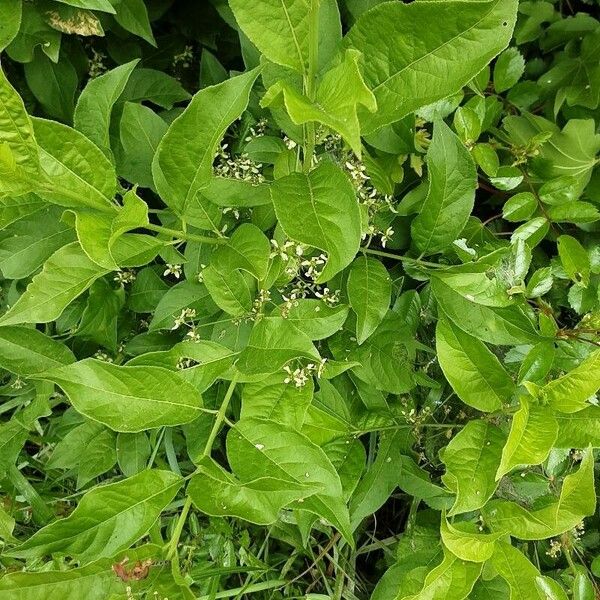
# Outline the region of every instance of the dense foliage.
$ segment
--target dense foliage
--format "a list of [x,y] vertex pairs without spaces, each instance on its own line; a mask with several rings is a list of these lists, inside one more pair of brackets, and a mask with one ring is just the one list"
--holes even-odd
[[489,0],[453,1],[293,0],[0,0],[0,303],[0,599],[5,600],[187,600],[197,598],[432,600],[590,600],[599,596],[600,542],[594,475],[600,439],[600,235],[600,26],[597,1]]

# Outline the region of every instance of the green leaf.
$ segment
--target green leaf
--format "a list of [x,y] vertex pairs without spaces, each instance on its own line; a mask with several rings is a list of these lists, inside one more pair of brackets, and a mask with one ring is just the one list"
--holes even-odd
[[432,277],[431,282],[432,289],[441,311],[458,327],[467,333],[491,344],[504,345],[513,345],[530,343],[539,341],[539,335],[536,331],[533,322],[519,306],[515,305],[497,308],[485,306],[475,302],[468,297],[455,291],[441,279],[437,277]]
[[[26,111],[22,100],[5,76],[4,72],[0,68],[0,151],[0,173],[3,177],[0,181],[0,193],[17,191],[17,195],[31,190],[32,184],[39,176],[39,163],[37,147],[31,121]],[[24,180],[33,178],[33,182]],[[6,173],[2,172],[8,169]]]
[[439,362],[446,378],[462,401],[473,407],[486,412],[493,412],[502,408],[504,404],[509,402],[515,391],[515,384],[498,359],[481,341],[469,335],[449,322],[439,320],[436,331],[436,348]]
[[366,256],[360,256],[352,264],[348,275],[347,286],[348,299],[353,311],[356,315],[356,330],[357,344],[361,344],[376,330],[388,311],[391,299],[392,285],[390,277],[386,269],[380,261]]
[[75,358],[71,351],[63,344],[50,338],[35,329],[15,326],[0,327],[0,366],[14,373],[25,377],[38,374],[44,371],[74,362]]
[[34,118],[33,122],[36,138],[39,145],[39,155],[42,169],[49,182],[40,187],[39,193],[44,199],[62,206],[76,209],[85,207],[110,213],[114,208],[112,201],[116,191],[117,182],[114,167],[94,143],[74,129],[54,121]]
[[354,189],[348,178],[341,169],[332,163],[323,162],[308,174],[300,173],[293,173],[277,180],[271,185],[271,192],[276,214],[281,226],[288,237],[299,242],[321,249],[327,253],[327,263],[316,279],[317,283],[327,281],[351,263],[359,248],[361,236],[361,224],[359,208]]
[[564,413],[573,413],[588,407],[588,402],[600,388],[600,349],[592,353],[574,369],[556,380],[552,381],[542,388],[542,397],[554,409]]
[[23,323],[45,323],[55,320],[72,301],[90,287],[95,280],[104,275],[107,271],[91,261],[83,251],[78,243],[71,243],[57,250],[46,262],[42,271],[34,277],[26,290],[0,320],[0,325],[11,325]]
[[312,340],[320,340],[328,338],[336,332],[340,330],[345,322],[349,312],[348,306],[341,304],[334,306],[330,306],[321,300],[315,299],[301,298],[293,302],[291,309],[286,305],[282,305],[272,316],[279,313],[295,326],[300,331],[305,334]]
[[240,117],[248,104],[250,91],[259,73],[259,69],[255,69],[217,85],[200,90],[193,98],[185,110],[171,125],[159,144],[152,167],[155,186],[164,202],[179,215],[193,224],[195,216],[198,212],[202,212],[199,192],[209,184],[212,174],[212,164],[220,142],[230,124]]
[[242,352],[236,365],[239,370],[247,375],[260,374],[270,374],[280,372],[286,364],[295,359],[303,358],[318,363],[320,359],[319,353],[309,338],[295,327],[292,323],[281,317],[265,317],[255,324],[250,335],[247,346]]
[[237,317],[250,313],[253,305],[254,287],[248,276],[241,272],[236,270],[230,272],[212,264],[202,271],[202,275],[204,284],[215,304],[224,311],[232,316]]
[[117,435],[116,448],[117,459],[119,467],[125,476],[131,477],[143,471],[148,463],[152,449],[148,437],[144,431],[137,433],[120,433]]
[[556,417],[559,426],[559,430],[556,445],[560,447],[571,448],[584,448],[591,445],[593,448],[600,447],[600,407],[595,406],[591,406],[575,413],[557,414]]
[[126,30],[140,37],[155,47],[156,45],[149,20],[147,10],[143,0],[120,0],[117,6],[115,18],[118,24]]
[[78,8],[92,10],[96,10],[109,13],[116,13],[112,5],[109,0],[56,0],[62,3]]
[[[186,382],[176,373],[160,367],[144,366],[119,366],[94,359],[86,359],[71,365],[43,373],[40,377],[56,383],[63,389],[78,412],[106,425],[115,431],[124,432],[136,432],[151,428],[176,425],[190,422],[199,415],[202,404],[202,398],[191,385]],[[175,398],[172,392],[176,389],[177,393]]]
[[537,587],[536,582],[539,575],[538,569],[517,549],[507,543],[498,541],[490,561],[496,572],[508,583],[510,590],[510,600],[548,600],[549,597]]
[[117,155],[117,163],[119,174],[132,183],[136,183],[143,187],[154,189],[154,184],[152,176],[152,162],[160,141],[168,129],[168,124],[151,109],[141,104],[125,102],[120,124],[120,139],[123,151]]
[[19,220],[0,232],[0,269],[4,277],[8,279],[24,279],[33,273],[57,250],[75,239],[75,235],[71,227],[60,220],[62,211],[51,205]]
[[137,59],[119,66],[96,78],[89,81],[79,97],[74,114],[74,126],[95,144],[110,159],[112,155],[110,147],[110,124],[113,107],[121,95],[133,70],[139,61]]
[[84,495],[76,508],[69,517],[54,522],[38,531],[21,545],[9,552],[13,556],[23,558],[37,557],[50,554],[55,555],[77,557],[83,565],[95,559],[113,556],[116,552],[128,548],[136,541],[145,535],[174,497],[183,482],[182,478],[172,472],[156,470],[146,470],[126,480],[93,489]]
[[403,600],[462,600],[468,597],[482,570],[482,564],[460,560],[449,552],[445,552],[443,562],[427,573],[423,587],[417,594],[403,597]]
[[483,507],[496,490],[497,484],[494,475],[500,463],[502,449],[506,438],[500,429],[493,425],[482,421],[470,421],[451,441],[443,451],[441,457],[446,467],[446,472],[442,478],[445,485],[457,495],[449,514],[453,515],[476,510]]
[[[270,60],[278,64],[289,67],[301,73],[308,72],[310,28],[310,17],[311,7],[310,0],[268,0],[252,6],[242,0],[230,0],[229,4],[242,31],[263,54]],[[265,22],[270,25],[265,28]]]
[[233,516],[260,525],[268,525],[277,521],[282,508],[318,492],[320,488],[314,483],[301,481],[297,483],[288,477],[284,479],[268,476],[259,477],[243,483],[211,459],[205,457],[197,467],[197,471],[191,478],[187,491],[195,506],[202,512],[211,516]]
[[361,112],[361,126],[369,133],[398,120],[419,108],[456,93],[486,66],[490,60],[506,47],[511,37],[516,18],[517,1],[490,0],[466,5],[455,2],[434,3],[382,3],[361,16],[345,38],[346,47],[352,47],[362,52],[365,58],[365,79],[377,99],[378,111],[372,114]]
[[569,278],[576,283],[581,283],[585,288],[589,284],[590,276],[590,259],[586,250],[577,239],[569,235],[560,235],[557,240],[558,251],[561,263]]
[[364,82],[359,67],[360,53],[355,50],[347,49],[342,62],[328,71],[318,85],[314,102],[284,81],[278,81],[267,92],[261,102],[261,106],[269,106],[278,100],[280,93],[288,114],[297,126],[312,121],[320,123],[339,133],[360,159],[361,154],[360,127],[357,115],[357,108],[360,104],[373,113],[377,108],[375,97]]
[[476,526],[472,524],[463,522],[451,525],[443,515],[442,517],[440,533],[444,546],[458,558],[462,560],[478,563],[486,562],[491,557],[494,552],[496,540],[502,535],[501,533],[489,534],[485,534],[475,533]]
[[292,384],[284,383],[285,373],[275,373],[258,382],[246,383],[243,388],[241,418],[260,418],[282,423],[297,430],[301,429],[305,419],[306,412],[313,399],[314,385],[312,378],[308,380],[304,386],[298,387]]
[[428,193],[419,213],[412,223],[411,230],[413,240],[418,249],[424,254],[434,254],[443,250],[459,237],[473,208],[476,185],[476,167],[467,149],[458,138],[441,119],[435,122],[433,139],[427,154],[427,163],[429,175],[429,186]]
[[529,219],[535,211],[537,204],[535,197],[531,192],[520,192],[509,198],[503,207],[502,211],[504,220],[505,219],[512,222],[516,222]]
[[25,76],[29,87],[46,112],[51,116],[61,121],[68,123],[72,121],[75,106],[74,99],[79,82],[76,70],[70,60],[64,55],[56,64],[43,53],[37,52],[33,61],[24,65]]
[[0,51],[4,50],[11,42],[18,33],[21,22],[22,12],[22,0],[9,0],[0,6]]
[[529,510],[515,503],[502,500],[492,501],[485,506],[482,511],[486,524],[494,531],[501,531],[519,539],[527,540],[544,539],[557,536],[575,527],[584,517],[592,515],[595,511],[596,503],[596,496],[594,486],[594,463],[592,451],[588,449],[584,452],[584,457],[578,470],[565,477],[559,498],[555,501],[536,510]]
[[525,60],[517,48],[511,47],[501,53],[498,57],[495,64],[493,75],[494,87],[497,93],[501,93],[513,87],[519,80],[523,74],[525,66]]
[[144,101],[150,102],[167,110],[173,109],[174,104],[190,99],[191,95],[185,90],[179,81],[175,78],[162,71],[145,68],[136,68],[131,74],[120,98],[118,102],[125,102],[138,103]]
[[278,423],[256,419],[240,420],[230,431],[227,438],[227,455],[233,471],[244,483],[263,477],[274,477],[278,479],[289,480],[298,484],[310,484],[317,487],[318,491],[296,503],[298,509],[306,510],[322,517],[331,523],[339,530],[349,543],[353,544],[347,508],[343,500],[342,486],[338,474],[324,452],[303,435]]
[[500,479],[518,465],[532,465],[539,464],[546,459],[557,438],[558,432],[558,425],[552,410],[546,407],[531,403],[527,398],[523,396],[520,409],[514,414],[509,435],[505,446],[502,452],[502,459],[496,474],[496,480]]

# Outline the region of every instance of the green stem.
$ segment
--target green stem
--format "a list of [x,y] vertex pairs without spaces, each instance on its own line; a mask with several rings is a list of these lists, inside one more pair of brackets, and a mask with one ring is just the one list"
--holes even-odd
[[[216,437],[225,418],[226,412],[234,392],[237,382],[237,374],[231,381],[224,398],[218,411],[212,428],[202,454],[201,459],[209,456]],[[166,559],[169,560],[175,557],[181,534],[191,507],[192,501],[190,495],[187,496],[168,547]]]
[[[309,54],[308,69],[304,79],[304,85],[306,96],[313,102],[316,98],[316,82],[318,67],[319,24],[319,16],[320,0],[311,0],[309,32]],[[304,126],[304,172],[310,171],[316,142],[315,124],[312,120]]]
[[425,261],[416,258],[400,255],[398,255],[386,252],[368,248],[362,248],[361,250],[365,253],[410,263],[419,266],[434,268],[440,268],[444,266],[439,264]]
[[193,234],[153,224],[148,224],[143,227],[149,230],[179,238],[184,240],[218,245],[226,244],[229,241],[225,238],[217,238],[206,236]]

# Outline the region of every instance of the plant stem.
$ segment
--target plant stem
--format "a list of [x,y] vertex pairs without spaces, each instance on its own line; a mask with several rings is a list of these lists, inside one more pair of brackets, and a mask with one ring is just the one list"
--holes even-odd
[[[230,383],[220,407],[218,411],[212,428],[202,454],[200,458],[204,458],[210,455],[216,437],[225,418],[226,412],[230,402],[237,383],[237,376],[234,376]],[[175,556],[180,537],[192,504],[191,496],[187,496],[168,547],[166,558],[168,561]]]
[[[316,96],[316,81],[318,66],[319,23],[319,16],[320,0],[311,0],[309,32],[309,59],[307,72],[304,78],[304,85],[306,96],[313,102]],[[304,171],[307,172],[311,169],[316,140],[315,127],[315,123],[312,121],[306,124],[304,128]]]
[[400,255],[398,255],[386,252],[368,248],[362,248],[361,250],[365,253],[406,262],[419,266],[434,268],[440,268],[444,266],[439,264],[425,261],[416,258]]
[[148,224],[143,227],[149,230],[179,238],[189,241],[219,245],[226,244],[228,240],[225,238],[217,238],[206,236],[193,234],[153,224]]

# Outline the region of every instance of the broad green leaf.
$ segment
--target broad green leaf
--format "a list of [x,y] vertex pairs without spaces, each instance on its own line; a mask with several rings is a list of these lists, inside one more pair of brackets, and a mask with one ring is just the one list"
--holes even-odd
[[506,444],[502,452],[502,459],[496,474],[496,480],[500,479],[518,465],[532,465],[539,464],[546,459],[557,438],[558,430],[558,425],[552,410],[547,407],[532,403],[524,396],[521,400],[521,407],[514,415]]
[[351,499],[349,507],[352,527],[354,531],[366,517],[376,512],[388,499],[393,491],[397,488],[399,481],[399,472],[403,469],[402,453],[405,449],[405,434],[401,431],[394,432],[382,432],[379,436],[379,444],[375,459],[361,479]]
[[48,337],[36,329],[14,326],[0,327],[0,366],[18,375],[26,377],[40,373],[44,371],[74,362],[75,358],[71,351],[63,344]]
[[[42,597],[46,600],[54,600],[70,598],[84,598],[88,600],[105,600],[109,598],[118,598],[124,594],[124,582],[114,574],[113,565],[122,561],[125,569],[129,572],[135,567],[136,562],[150,559],[157,560],[160,556],[160,547],[145,546],[137,549],[131,549],[113,558],[107,559],[101,559],[83,567],[66,570],[49,570],[37,572],[14,572],[0,578],[0,594],[4,600],[37,600]],[[137,589],[146,583],[133,581],[129,583]],[[150,573],[150,581],[154,580],[154,574]]]
[[74,129],[54,121],[34,118],[33,123],[36,138],[39,145],[39,154],[41,167],[48,180],[39,190],[39,194],[48,201],[70,208],[88,208],[111,213],[114,209],[113,200],[117,183],[114,168],[98,147],[82,134]]
[[513,345],[530,343],[540,341],[540,336],[536,331],[533,322],[519,306],[515,305],[500,308],[484,306],[455,291],[441,279],[434,276],[431,280],[432,289],[441,311],[458,327],[467,333],[479,339],[492,344],[503,345]]
[[548,600],[549,596],[539,590],[536,584],[536,580],[539,576],[539,571],[518,549],[505,542],[498,541],[490,561],[496,572],[508,583],[510,590],[510,600]]
[[319,340],[328,338],[336,332],[340,330],[347,318],[349,311],[348,306],[341,304],[334,306],[330,306],[324,302],[317,299],[302,298],[293,302],[293,306],[289,308],[285,305],[281,306],[274,314],[280,314],[292,323],[312,340]]
[[184,309],[189,308],[196,311],[196,316],[200,318],[210,316],[216,313],[218,310],[217,306],[210,300],[209,292],[204,284],[197,282],[187,280],[177,284],[164,293],[161,298],[156,307],[149,327],[149,331],[155,331],[161,329],[170,329],[174,327],[176,318],[179,317]]
[[302,500],[319,491],[319,486],[309,482],[295,482],[288,477],[284,479],[268,476],[259,477],[253,480],[241,482],[210,458],[204,458],[197,467],[197,472],[192,476],[186,492],[200,511],[211,516],[232,516],[260,525],[268,525],[274,523],[279,517],[280,510],[289,504]]
[[463,402],[480,410],[488,412],[493,412],[502,408],[504,404],[509,402],[515,391],[515,384],[498,359],[481,341],[469,335],[454,325],[444,320],[440,320],[437,325],[436,332],[436,347],[438,359],[445,376],[454,390]]
[[577,239],[569,235],[560,235],[557,240],[558,251],[561,263],[566,273],[575,283],[579,283],[586,287],[589,283],[590,275],[590,259],[586,250]]
[[125,102],[138,103],[144,101],[150,102],[167,110],[173,109],[174,104],[183,101],[188,100],[192,97],[183,87],[179,81],[175,78],[162,71],[144,68],[137,68],[131,73],[124,90],[118,102]]
[[557,413],[556,417],[559,427],[556,446],[567,448],[583,448],[590,446],[595,448],[600,447],[600,407],[594,406],[589,407],[574,413]]
[[360,127],[357,115],[357,106],[363,106],[373,113],[377,107],[375,98],[364,82],[359,67],[360,54],[357,50],[348,49],[342,62],[327,72],[319,83],[314,101],[309,99],[298,90],[282,81],[277,82],[269,89],[261,102],[262,106],[269,106],[278,100],[280,95],[289,116],[296,125],[301,125],[310,121],[315,121],[324,125],[339,133],[359,158],[361,154]]
[[486,524],[494,531],[501,531],[509,534],[514,537],[525,540],[545,539],[559,535],[575,527],[585,517],[593,514],[596,507],[596,497],[594,485],[594,463],[592,451],[589,449],[584,452],[584,457],[578,470],[565,477],[559,497],[555,501],[536,510],[529,510],[516,503],[503,500],[492,501],[485,506],[482,511]]
[[211,264],[207,268],[203,270],[202,275],[204,284],[215,304],[221,309],[227,313],[235,317],[239,317],[251,312],[253,304],[253,299],[255,288],[254,283],[249,276],[238,270],[229,271],[219,268],[219,266]]
[[347,280],[347,290],[349,303],[356,316],[356,332],[357,344],[361,344],[376,330],[388,311],[391,299],[392,285],[390,277],[386,269],[380,261],[366,256],[360,256],[352,263]]
[[120,469],[126,477],[131,477],[141,472],[145,469],[151,454],[151,445],[145,432],[137,433],[121,433],[117,434],[116,447],[117,461]]
[[[190,422],[201,413],[202,399],[193,386],[184,381],[178,374],[163,368],[148,366],[119,366],[94,359],[85,359],[69,366],[45,372],[40,376],[59,385],[63,389],[78,412],[106,425],[115,431],[124,432],[136,432],[151,428],[176,425]],[[173,396],[173,390],[177,390],[177,394]]]
[[475,164],[466,147],[441,119],[435,122],[433,138],[427,154],[429,185],[427,196],[417,216],[413,221],[411,227],[412,238],[417,248],[424,254],[435,254],[445,249],[458,237],[466,224],[473,208],[477,178]]
[[115,10],[109,0],[56,0],[62,3],[78,8],[92,10],[96,10],[109,13],[115,13]]
[[115,466],[117,459],[115,448],[116,434],[100,423],[86,419],[83,423],[70,430],[56,445],[47,463],[48,468],[73,470],[77,477],[77,489],[79,489],[97,477],[107,472]]
[[144,0],[120,0],[116,8],[115,20],[126,30],[140,37],[155,47],[156,45],[149,20],[147,9]]
[[513,87],[519,80],[523,74],[525,66],[525,60],[517,48],[511,47],[502,52],[498,57],[495,64],[493,75],[494,87],[497,93],[501,93]]
[[154,183],[152,177],[152,162],[160,141],[168,129],[168,124],[151,109],[143,105],[131,102],[125,102],[120,123],[120,140],[124,151],[117,154],[117,163],[119,174],[132,183],[148,188],[154,189]]
[[449,552],[445,552],[443,562],[427,573],[422,590],[413,595],[404,596],[403,600],[462,600],[468,597],[482,570],[482,564],[460,560]]
[[55,555],[76,557],[84,564],[99,558],[110,557],[119,551],[129,547],[146,533],[158,518],[161,512],[172,500],[183,482],[180,476],[168,471],[146,470],[126,480],[93,489],[84,495],[73,512],[69,517],[54,522],[38,531],[18,547],[10,551],[10,555],[22,558],[38,557],[50,554]]
[[592,353],[574,369],[561,377],[552,381],[543,387],[541,391],[543,400],[556,410],[565,413],[574,413],[589,406],[589,401],[600,388],[600,349]]
[[0,192],[14,192],[18,195],[30,191],[39,176],[39,162],[36,142],[31,121],[26,111],[22,100],[5,76],[4,72],[0,68],[0,176]]
[[260,418],[282,423],[297,430],[301,429],[305,419],[306,412],[313,398],[314,386],[313,379],[309,379],[305,385],[300,387],[284,383],[285,373],[275,373],[260,381],[251,383],[246,383],[243,388],[242,399],[241,418]]
[[509,198],[504,205],[502,211],[504,219],[513,222],[523,221],[529,219],[533,214],[537,206],[537,202],[534,195],[530,192],[520,192]]
[[118,239],[127,231],[142,227],[148,224],[148,208],[144,201],[139,198],[134,190],[130,190],[123,195],[123,206],[116,212],[109,213],[94,211],[75,211],[75,222],[77,234],[81,247],[91,260],[102,267],[111,270],[118,270],[118,259],[113,254],[113,248]]
[[301,73],[308,72],[309,64],[309,48],[311,13],[311,5],[310,0],[266,0],[259,4],[251,5],[241,0],[230,0],[229,4],[241,29],[254,45],[270,60],[278,64],[289,67]]
[[293,173],[277,180],[271,185],[271,195],[279,223],[288,237],[299,242],[321,249],[327,253],[327,262],[316,279],[317,283],[327,281],[351,263],[359,248],[361,236],[361,224],[359,208],[354,189],[348,178],[340,168],[329,162],[323,162],[308,174],[300,173]]
[[337,472],[321,448],[314,444],[305,436],[280,424],[271,421],[255,419],[240,420],[230,431],[227,438],[227,455],[233,471],[244,483],[263,477],[274,477],[278,479],[289,480],[297,484],[310,484],[316,487],[318,492],[296,502],[297,509],[306,510],[322,517],[335,526],[351,545],[353,543],[347,508],[343,500],[342,486]]
[[441,537],[445,547],[458,558],[465,561],[480,563],[487,561],[494,552],[496,540],[501,537],[502,533],[487,534],[476,533],[477,525],[463,522],[452,525],[447,520],[443,514],[441,522]]
[[29,436],[29,428],[27,427],[17,419],[13,418],[7,422],[0,424],[0,476],[4,477],[8,469],[14,465],[23,447]]
[[491,0],[466,4],[460,2],[426,3],[382,3],[361,16],[345,38],[346,46],[355,48],[364,54],[365,79],[377,99],[378,109],[376,113],[361,112],[361,123],[365,131],[369,133],[398,120],[419,108],[456,93],[486,66],[490,60],[506,47],[511,37],[516,18],[517,1],[512,0]]
[[91,261],[83,251],[78,243],[71,243],[56,251],[45,263],[42,271],[35,276],[25,291],[16,302],[3,316],[0,320],[0,325],[11,325],[23,323],[46,323],[54,320],[59,317],[68,304],[90,287],[95,280],[104,275],[107,271]]
[[199,192],[209,184],[212,174],[212,164],[220,142],[230,124],[240,117],[248,104],[250,91],[259,73],[258,68],[216,85],[199,91],[193,98],[185,110],[171,125],[159,144],[152,167],[155,186],[164,202],[180,216],[193,224],[196,213],[201,210]]
[[0,229],[4,229],[13,223],[36,213],[47,207],[47,204],[40,198],[33,194],[28,194],[21,196],[0,196]]
[[495,473],[500,463],[502,450],[506,437],[498,427],[489,423],[474,420],[469,422],[451,441],[440,456],[446,467],[446,472],[442,477],[444,484],[457,495],[449,514],[453,515],[476,510],[484,506],[496,489]]
[[253,328],[247,345],[240,356],[236,366],[241,372],[248,375],[261,374],[283,373],[283,366],[295,359],[303,359],[307,362],[320,363],[320,355],[310,339],[296,328],[292,323],[281,317],[265,317],[256,323]]
[[27,83],[32,92],[43,107],[46,113],[59,120],[67,123],[72,122],[75,104],[74,98],[79,83],[77,73],[73,65],[67,56],[63,55],[57,63],[53,62],[46,54],[37,52],[33,61],[25,64],[24,69]]
[[133,70],[139,61],[137,59],[119,66],[96,78],[89,81],[79,97],[74,114],[74,127],[89,139],[110,159],[112,155],[110,147],[110,125],[113,107],[121,95]]
[[0,270],[6,279],[24,279],[39,269],[48,258],[56,251],[76,238],[75,233],[68,224],[60,220],[62,209],[50,205],[19,220],[0,232]]
[[0,51],[4,50],[10,43],[18,33],[21,22],[22,12],[22,0],[9,0],[0,5]]

